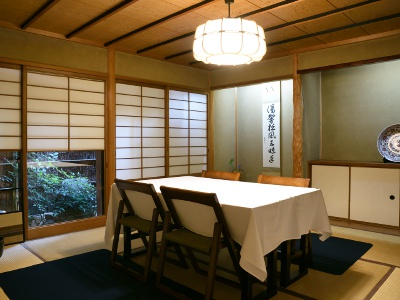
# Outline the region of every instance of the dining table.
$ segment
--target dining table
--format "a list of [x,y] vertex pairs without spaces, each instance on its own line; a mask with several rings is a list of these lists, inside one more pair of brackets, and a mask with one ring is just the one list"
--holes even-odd
[[[321,190],[314,188],[297,187],[256,183],[252,182],[234,181],[192,176],[182,176],[140,180],[138,181],[152,184],[163,202],[160,186],[165,186],[202,192],[215,193],[221,206],[233,240],[241,245],[240,258],[240,266],[247,272],[263,282],[267,277],[267,268],[264,256],[273,251],[284,241],[298,239],[312,230],[319,233],[319,239],[323,241],[330,237],[332,232],[322,192]],[[108,245],[113,239],[117,209],[121,197],[115,183],[111,189],[107,214],[105,234],[105,241]]]

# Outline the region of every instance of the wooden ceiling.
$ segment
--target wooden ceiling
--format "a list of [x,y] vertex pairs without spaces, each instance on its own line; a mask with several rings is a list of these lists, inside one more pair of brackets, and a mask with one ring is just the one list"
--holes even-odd
[[[116,50],[206,70],[214,70],[220,67],[196,62],[192,53],[192,44],[196,27],[211,19],[217,19],[228,16],[228,7],[223,0],[206,1],[192,0],[0,0],[0,26],[102,47],[112,47]],[[272,58],[333,45],[400,33],[400,0],[236,0],[230,6],[230,15],[256,21],[266,31],[267,53],[264,59]]]

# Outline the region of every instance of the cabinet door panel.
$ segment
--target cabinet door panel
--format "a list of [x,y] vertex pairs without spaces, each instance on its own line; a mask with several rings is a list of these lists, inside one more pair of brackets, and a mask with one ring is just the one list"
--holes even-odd
[[[399,226],[399,197],[400,171],[396,169],[362,168],[352,166],[351,171],[350,213],[350,219],[361,221],[395,226]],[[394,201],[390,198],[394,195]]]
[[335,166],[313,165],[312,168],[312,187],[320,189],[323,194],[327,210],[329,216],[344,218],[348,218],[349,214],[348,210],[349,206],[349,167],[345,166]]
[[23,242],[24,241],[23,230],[23,219],[22,212],[14,212],[8,213],[0,214],[0,236],[3,236],[5,245]]

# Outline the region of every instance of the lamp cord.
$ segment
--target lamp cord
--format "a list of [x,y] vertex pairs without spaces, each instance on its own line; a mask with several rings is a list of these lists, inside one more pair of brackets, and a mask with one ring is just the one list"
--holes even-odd
[[230,4],[234,2],[234,0],[225,0],[225,2],[228,6],[228,18],[230,18]]

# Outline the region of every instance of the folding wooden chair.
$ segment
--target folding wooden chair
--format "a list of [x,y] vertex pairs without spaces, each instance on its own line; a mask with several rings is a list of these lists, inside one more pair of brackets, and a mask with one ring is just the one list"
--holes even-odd
[[[151,268],[151,264],[153,256],[156,251],[156,232],[163,230],[163,221],[165,212],[157,193],[152,184],[138,182],[118,179],[115,179],[115,183],[121,195],[122,199],[119,204],[113,242],[111,260],[111,264],[115,267],[127,272],[136,278],[147,283]],[[132,254],[131,241],[140,238],[145,246],[146,259],[143,273],[133,270],[117,260],[117,252],[121,227],[123,225],[124,241],[124,252],[123,257],[126,258],[143,253],[143,251]],[[181,251],[177,246],[175,249],[182,266],[188,267]],[[126,207],[127,213],[123,212]]]
[[240,173],[238,172],[231,172],[213,171],[209,171],[203,170],[201,176],[202,177],[212,178],[217,179],[231,180],[235,181],[239,181],[240,177]]
[[[239,265],[239,258],[232,239],[222,210],[215,193],[204,193],[161,186],[161,191],[166,204],[168,208],[165,219],[160,251],[160,256],[157,274],[156,286],[160,289],[178,298],[183,296],[163,283],[166,248],[169,243],[175,244],[183,246],[186,250],[195,270],[199,269],[192,249],[210,255],[205,292],[205,299],[212,299],[214,287],[214,283],[216,279],[216,270],[219,252],[223,248],[227,247],[240,283],[243,284],[243,271]],[[175,224],[175,229],[171,229],[171,220]]]
[[[312,262],[312,256],[311,233],[308,234],[302,235],[300,239],[300,246],[298,251],[295,251],[294,247],[297,240],[291,240],[282,242],[280,246],[280,252],[278,256],[281,261],[280,285],[285,288],[295,281],[299,279],[308,273],[308,267]],[[284,177],[277,176],[259,175],[257,182],[261,183],[290,186],[309,187],[310,179],[306,178]],[[291,273],[290,271],[292,263],[294,259],[298,259],[299,270],[297,276],[291,277]]]

